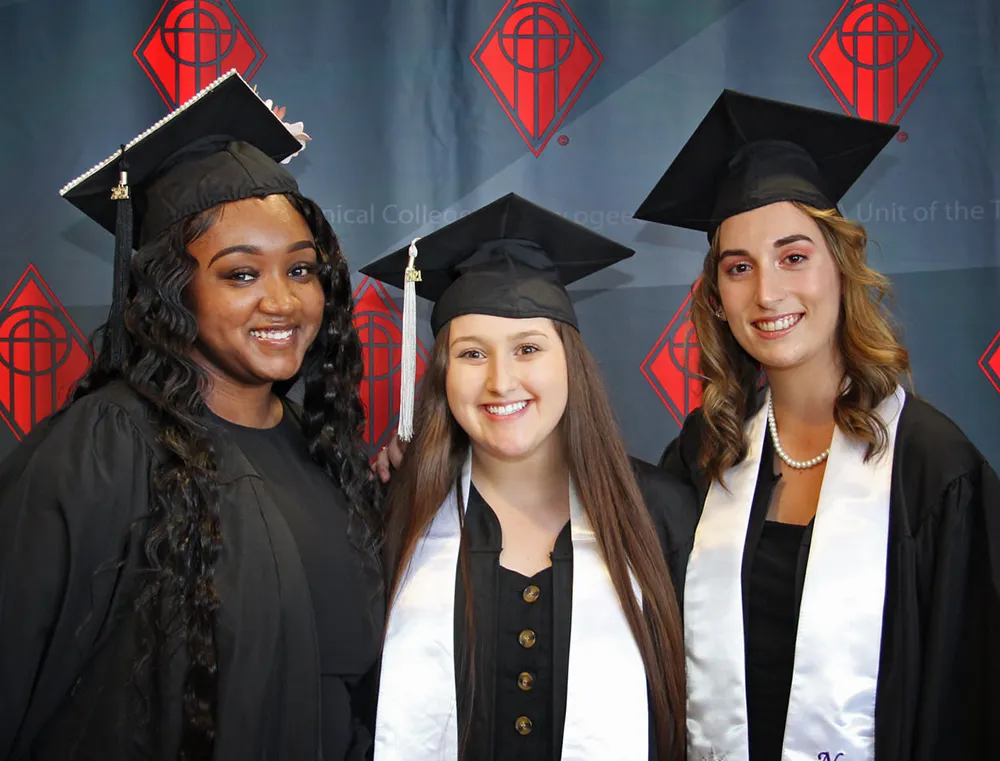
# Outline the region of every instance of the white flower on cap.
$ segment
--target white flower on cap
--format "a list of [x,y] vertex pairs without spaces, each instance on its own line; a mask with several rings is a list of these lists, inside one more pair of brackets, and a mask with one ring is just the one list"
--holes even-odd
[[[302,149],[292,154],[280,162],[286,164],[305,149],[306,143],[312,139],[304,130],[304,122],[286,123],[284,119],[286,112],[286,107],[279,107],[274,105],[273,100],[269,99],[264,101],[266,106],[272,111],[298,142],[302,145]],[[257,92],[257,88],[255,84],[253,92]]]

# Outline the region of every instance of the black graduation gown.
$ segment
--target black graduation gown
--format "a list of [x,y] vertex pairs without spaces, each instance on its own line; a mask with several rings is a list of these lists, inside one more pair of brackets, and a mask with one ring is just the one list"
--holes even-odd
[[[875,716],[875,756],[878,761],[949,761],[995,758],[1000,754],[1000,480],[973,445],[949,419],[921,399],[908,395],[897,429],[892,476],[885,604]],[[690,479],[703,506],[709,485],[697,462],[704,422],[698,409],[689,416],[679,436],[667,448],[659,465],[676,476]],[[744,615],[746,619],[751,572],[776,477],[773,471],[773,446],[767,436],[752,507],[742,570]],[[803,532],[795,575],[795,611],[801,600],[812,527]],[[694,536],[688,537],[684,553],[689,556]]]
[[[516,758],[532,761],[560,758],[566,707],[572,601],[572,544],[569,523],[559,536],[551,556],[553,567],[522,583],[541,588],[537,602],[529,603],[521,597],[515,573],[499,567],[503,536],[496,516],[473,488],[467,510],[465,538],[469,545],[474,608],[475,668],[476,697],[465,758],[474,761],[505,761]],[[696,518],[695,492],[690,487],[649,464],[634,459],[633,465],[672,574],[682,572],[686,557],[685,543],[692,532]],[[460,565],[455,592],[456,689],[460,727],[467,721],[465,696],[469,690],[463,654],[468,644],[463,573]],[[524,651],[522,662],[517,663],[519,644],[504,647],[496,640],[499,631],[509,639],[525,628],[535,633],[534,644]],[[538,677],[531,691],[522,691],[515,683],[520,669]],[[520,735],[514,721],[522,715],[532,720],[530,734]],[[654,728],[650,717],[649,757],[656,760]],[[542,735],[546,748],[540,746],[535,735]],[[505,681],[498,685],[498,670]],[[544,613],[540,606],[551,606]]]
[[[143,541],[152,492],[151,467],[162,454],[143,401],[122,383],[114,383],[84,398],[38,426],[0,467],[0,759],[123,759],[137,757],[131,713],[136,617],[132,608],[143,564]],[[257,471],[230,438],[220,433],[215,442],[221,477],[222,552],[214,575],[221,606],[216,632],[219,669],[215,758],[221,761],[321,759],[320,664],[316,625],[309,583],[296,540],[282,512],[281,496]],[[182,647],[162,667],[164,706],[156,718],[160,739],[154,758],[175,760],[179,737],[181,684],[187,667]],[[330,537],[332,552],[347,538]],[[377,638],[370,659],[377,656]]]

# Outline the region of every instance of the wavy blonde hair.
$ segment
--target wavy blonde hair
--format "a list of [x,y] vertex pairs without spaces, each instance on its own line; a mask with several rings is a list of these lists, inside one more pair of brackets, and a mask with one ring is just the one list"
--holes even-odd
[[[795,201],[793,205],[811,218],[819,227],[841,275],[841,307],[836,342],[841,354],[846,381],[835,403],[834,418],[838,427],[847,435],[867,443],[866,460],[885,451],[888,439],[887,429],[873,410],[893,392],[904,376],[909,379],[909,354],[899,341],[897,327],[884,303],[889,290],[889,280],[867,265],[867,233],[861,224],[844,218],[837,210],[820,210]],[[718,265],[720,257],[720,232],[716,231],[704,263],[703,273],[693,288],[691,316],[700,343],[700,372],[703,377],[702,415],[706,426],[701,440],[700,463],[709,477],[723,484],[723,474],[745,457],[747,450],[743,423],[753,411],[761,377],[761,365],[739,345],[729,327],[714,314],[721,304],[718,286]]]

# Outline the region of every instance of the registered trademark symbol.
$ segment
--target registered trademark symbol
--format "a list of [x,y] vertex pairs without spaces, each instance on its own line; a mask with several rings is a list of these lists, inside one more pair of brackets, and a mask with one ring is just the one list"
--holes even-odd
[[906,142],[909,138],[908,133],[904,131],[900,131],[897,135],[897,140],[901,142]]
[[567,135],[563,134],[558,137],[558,143],[560,146],[564,146],[569,145],[570,139]]

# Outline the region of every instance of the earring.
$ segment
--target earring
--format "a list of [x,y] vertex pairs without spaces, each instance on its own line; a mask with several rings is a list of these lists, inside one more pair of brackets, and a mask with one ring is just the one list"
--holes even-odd
[[719,307],[714,313],[717,318],[717,319],[722,320],[724,319],[724,314],[723,310]]

